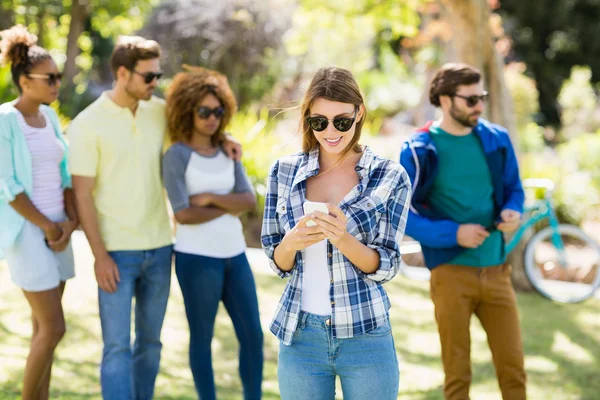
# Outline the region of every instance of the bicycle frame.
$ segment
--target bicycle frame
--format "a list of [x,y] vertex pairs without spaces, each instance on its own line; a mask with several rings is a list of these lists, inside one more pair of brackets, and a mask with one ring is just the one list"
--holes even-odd
[[553,231],[552,238],[552,242],[558,253],[559,259],[559,263],[563,266],[567,265],[564,250],[564,244],[558,230],[559,222],[552,206],[550,199],[546,198],[543,200],[536,201],[531,207],[525,207],[524,214],[530,215],[521,225],[509,242],[506,243],[505,248],[506,254],[509,254],[517,245],[520,241],[524,233],[532,226],[538,222],[545,219],[549,219],[549,224]]

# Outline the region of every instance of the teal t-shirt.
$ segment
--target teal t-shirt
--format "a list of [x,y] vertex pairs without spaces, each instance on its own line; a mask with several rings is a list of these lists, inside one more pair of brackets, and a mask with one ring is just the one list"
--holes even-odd
[[[442,216],[462,224],[466,223],[479,224],[487,228],[494,226],[494,203],[491,176],[483,150],[479,139],[472,133],[465,136],[454,136],[441,129],[439,125],[435,124],[429,129],[438,153],[438,171],[428,198],[431,207]],[[505,254],[501,231],[493,230],[489,237],[478,248],[468,249],[450,261],[449,264],[479,267],[498,265],[505,261]]]

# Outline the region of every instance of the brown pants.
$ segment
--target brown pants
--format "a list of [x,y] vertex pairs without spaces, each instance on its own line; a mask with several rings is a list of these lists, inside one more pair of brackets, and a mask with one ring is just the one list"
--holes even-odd
[[431,280],[431,295],[435,308],[435,315],[439,331],[442,353],[442,358],[445,375],[444,392],[446,400],[468,400],[471,380],[470,343],[470,320],[473,313],[478,317],[486,333],[502,395],[504,400],[526,400],[526,376],[524,368],[524,357],[516,299],[510,278],[510,267],[506,265],[482,268],[444,264],[432,269]]

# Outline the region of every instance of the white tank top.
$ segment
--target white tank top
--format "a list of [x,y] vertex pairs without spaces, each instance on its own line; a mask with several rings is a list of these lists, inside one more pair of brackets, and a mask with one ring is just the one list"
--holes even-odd
[[306,312],[313,314],[327,316],[332,314],[330,294],[330,279],[329,269],[327,263],[327,241],[323,240],[305,249],[305,255],[303,267],[303,274],[301,304],[301,309]]
[[18,112],[18,120],[29,150],[32,162],[33,184],[33,192],[31,197],[31,201],[40,212],[46,216],[61,213],[64,209],[64,196],[62,184],[60,165],[64,157],[64,151],[56,135],[52,124],[49,118],[43,112],[46,124],[44,128],[35,128],[27,124],[22,114]]

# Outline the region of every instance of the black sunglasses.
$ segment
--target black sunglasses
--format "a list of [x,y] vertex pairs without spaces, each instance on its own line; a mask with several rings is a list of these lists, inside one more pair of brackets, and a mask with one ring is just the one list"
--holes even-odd
[[40,74],[30,73],[26,75],[26,76],[30,78],[38,79],[42,79],[46,80],[48,85],[50,86],[54,86],[58,83],[57,82],[61,80],[63,75],[62,73],[56,73]]
[[484,91],[482,95],[477,95],[465,96],[457,94],[454,94],[453,97],[457,97],[461,98],[465,100],[468,107],[473,107],[479,103],[479,101],[485,102],[488,98],[489,96],[488,92]]
[[354,117],[350,118],[346,117],[336,117],[331,120],[324,117],[319,116],[315,117],[307,117],[306,119],[311,129],[317,132],[321,132],[328,128],[329,121],[332,121],[335,129],[341,132],[346,132],[351,128],[354,123],[357,111],[355,108]]
[[162,71],[158,72],[151,72],[141,73],[137,71],[134,70],[130,70],[134,73],[144,78],[144,83],[149,84],[156,78],[157,80],[161,78],[163,74],[163,72]]
[[202,119],[208,119],[212,113],[217,119],[218,119],[222,118],[225,114],[225,109],[222,107],[217,107],[213,109],[212,109],[208,107],[202,106],[198,108],[197,113],[198,117]]

